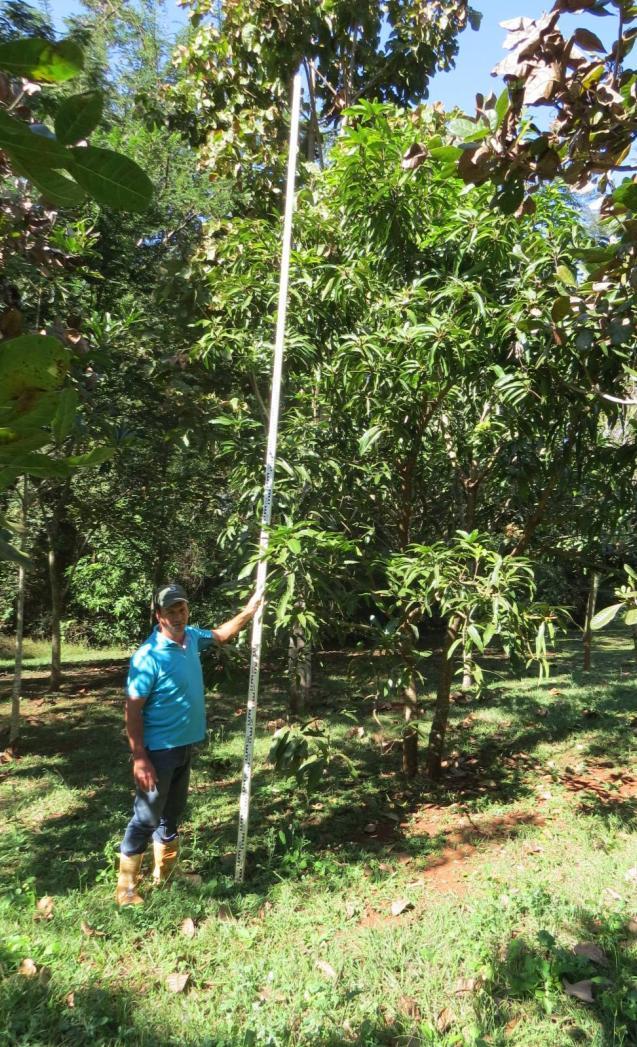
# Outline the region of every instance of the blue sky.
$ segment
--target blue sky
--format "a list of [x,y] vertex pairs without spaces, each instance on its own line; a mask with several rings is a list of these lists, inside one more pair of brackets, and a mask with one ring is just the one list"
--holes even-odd
[[[456,105],[470,112],[474,111],[475,95],[478,90],[487,95],[490,90],[501,90],[501,83],[489,75],[491,70],[505,54],[502,45],[506,33],[498,23],[521,15],[536,18],[553,5],[532,0],[472,0],[473,4],[484,15],[479,33],[468,29],[461,35],[459,55],[454,69],[447,73],[440,73],[433,80],[430,92],[430,101],[440,100],[448,110]],[[615,19],[578,16],[562,16],[560,23],[565,34],[579,25],[589,26],[605,41],[614,38],[616,31]],[[62,31],[64,17],[79,11],[81,6],[78,0],[49,0],[49,7],[57,27]],[[177,6],[175,0],[165,0],[165,23],[170,30],[174,31],[184,24],[187,18],[186,10]]]

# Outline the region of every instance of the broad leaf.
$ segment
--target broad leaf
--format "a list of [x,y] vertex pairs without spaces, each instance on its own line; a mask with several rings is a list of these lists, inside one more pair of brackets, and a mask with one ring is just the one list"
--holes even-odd
[[594,630],[598,630],[604,627],[613,620],[623,605],[622,603],[616,603],[618,604],[608,606],[596,614],[593,618],[591,624],[591,628]]
[[43,168],[40,164],[24,160],[18,161],[12,157],[17,172],[25,176],[40,192],[51,203],[57,207],[74,207],[83,202],[86,198],[84,191],[78,184],[56,170]]
[[115,447],[105,446],[94,448],[90,451],[80,455],[66,457],[65,461],[73,468],[81,468],[99,465],[108,460],[112,457],[115,451]]
[[613,201],[625,207],[631,211],[637,211],[637,183],[631,180],[625,180],[612,194]]
[[88,147],[73,147],[71,151],[73,160],[68,169],[71,174],[93,199],[104,206],[127,211],[144,211],[150,203],[153,195],[153,186],[145,172],[131,159],[110,150],[90,146]]
[[32,131],[29,126],[11,116],[5,110],[0,110],[0,146],[20,162],[46,168],[67,168],[71,158],[66,149],[52,138]]
[[23,38],[0,44],[0,69],[13,75],[36,81],[51,83],[62,83],[80,74],[84,64],[82,51],[72,40],[66,40],[56,43],[40,38]]
[[637,608],[632,608],[627,611],[625,618],[626,625],[631,626],[637,625]]
[[[70,358],[70,353],[58,340],[50,336],[40,335],[24,335],[0,344],[0,401],[16,399],[30,393],[44,392],[60,387],[68,370]],[[23,409],[27,410],[33,405],[25,401]]]
[[57,443],[61,443],[68,435],[72,430],[76,415],[78,400],[77,390],[70,386],[63,389],[59,397],[57,409],[53,421],[52,429],[54,437]]
[[71,96],[60,104],[55,117],[55,130],[58,141],[64,145],[73,145],[83,139],[87,138],[100,122],[103,106],[103,99],[100,91],[91,91]]

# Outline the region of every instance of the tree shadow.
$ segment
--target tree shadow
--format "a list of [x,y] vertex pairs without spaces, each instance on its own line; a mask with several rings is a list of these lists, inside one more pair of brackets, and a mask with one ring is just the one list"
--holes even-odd
[[[176,1041],[153,1030],[146,1039],[136,1022],[138,999],[132,991],[112,987],[104,988],[96,984],[83,985],[79,988],[63,995],[55,986],[50,968],[43,965],[24,966],[24,960],[0,944],[0,970],[2,977],[0,984],[0,1041],[7,1047],[29,1044],[63,1044],[67,1047],[84,1047],[88,1044],[101,1045],[124,1042],[144,1043],[153,1047],[168,1047]],[[21,962],[26,973],[20,973]]]
[[547,1015],[566,1009],[565,1020],[570,1023],[569,1033],[575,1042],[590,1042],[590,1018],[592,1014],[601,1032],[600,1047],[615,1047],[637,1043],[637,1002],[634,988],[637,975],[637,959],[628,931],[626,918],[618,914],[602,916],[581,909],[566,931],[579,942],[574,948],[563,947],[549,932],[540,931],[532,941],[521,936],[513,938],[494,961],[490,979],[482,988],[489,1006],[483,1006],[484,1011],[495,1017],[497,1026],[504,1031],[511,1016],[511,1002],[520,1001],[526,1009],[530,1006]]

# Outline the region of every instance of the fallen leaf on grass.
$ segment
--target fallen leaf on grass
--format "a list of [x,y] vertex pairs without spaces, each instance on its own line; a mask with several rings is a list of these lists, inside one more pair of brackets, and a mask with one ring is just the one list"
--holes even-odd
[[414,904],[410,901],[406,899],[396,899],[391,906],[391,912],[392,916],[399,916],[404,912],[414,908]]
[[614,889],[608,887],[603,889],[605,894],[606,894],[611,898],[616,901],[623,901],[622,895],[615,891]]
[[337,980],[337,974],[333,967],[326,961],[318,960],[315,965],[317,969],[321,971],[325,976],[333,980]]
[[513,1033],[521,1021],[521,1017],[515,1017],[506,1024],[504,1028],[504,1036],[508,1039]]
[[0,763],[6,763],[14,760],[14,756],[8,749],[0,753]]
[[398,1000],[398,1007],[402,1014],[415,1021],[421,1021],[421,1014],[419,1006],[416,1000],[409,996],[403,995]]
[[196,932],[194,921],[190,918],[186,918],[181,922],[180,930],[182,935],[189,939],[194,939]]
[[470,977],[466,978],[461,978],[457,980],[454,986],[454,993],[457,995],[474,991],[481,985],[481,979],[478,977]]
[[74,992],[70,991],[65,997],[66,1005],[70,1008],[75,1008],[75,999]]
[[175,972],[167,977],[165,983],[167,989],[173,993],[180,993],[184,991],[190,979],[190,975],[186,973],[181,973]]
[[436,1021],[436,1029],[442,1034],[446,1033],[454,1023],[455,1017],[452,1011],[448,1008],[444,1008],[438,1015]]
[[36,907],[36,912],[34,916],[35,920],[51,920],[53,917],[54,899],[50,896],[44,896],[38,900]]
[[563,985],[566,994],[587,1003],[594,1003],[594,999],[592,991],[592,982],[589,980],[585,980],[574,983],[570,983],[565,979],[563,979]]
[[562,694],[563,692],[559,689],[554,687],[549,689],[548,694],[552,696],[558,696]]
[[37,977],[39,984],[45,987],[48,985],[51,979],[52,973],[50,967],[44,966],[39,969]]
[[633,935],[637,935],[637,919],[631,918],[628,923],[627,926],[628,933]]
[[37,967],[34,961],[30,958],[26,958],[22,960],[18,969],[19,974],[25,977],[34,977],[37,973]]
[[83,934],[87,937],[105,937],[105,932],[93,928],[85,921],[81,921],[81,930]]
[[625,874],[624,879],[630,882],[637,882],[637,866],[628,870]]
[[203,879],[201,875],[193,872],[182,872],[180,878],[182,882],[191,887],[201,887],[203,883]]
[[593,943],[579,943],[574,948],[575,955],[588,959],[597,964],[605,967],[609,967],[609,961],[600,947]]

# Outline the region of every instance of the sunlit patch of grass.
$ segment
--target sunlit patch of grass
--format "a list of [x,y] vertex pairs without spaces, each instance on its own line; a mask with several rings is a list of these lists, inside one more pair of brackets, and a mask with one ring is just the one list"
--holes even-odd
[[[132,649],[115,646],[96,649],[80,644],[62,642],[62,661],[64,665],[91,664],[122,659],[131,655]],[[51,641],[25,638],[23,649],[23,668],[27,670],[49,667],[51,658]],[[0,671],[13,671],[15,664],[15,638],[0,633]]]

